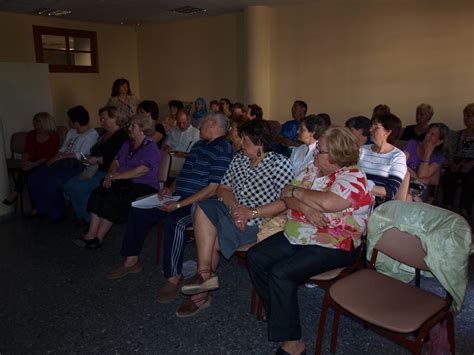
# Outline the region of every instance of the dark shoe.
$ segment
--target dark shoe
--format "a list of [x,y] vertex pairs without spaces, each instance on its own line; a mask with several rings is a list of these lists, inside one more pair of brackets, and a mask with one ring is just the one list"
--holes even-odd
[[7,198],[3,200],[3,204],[9,206],[13,205],[16,201],[18,197],[18,196],[12,201],[8,200]]
[[180,318],[191,317],[199,313],[200,311],[209,307],[211,303],[211,296],[207,294],[206,301],[199,306],[197,306],[191,298],[186,298],[180,306],[176,312],[176,316]]
[[99,238],[90,239],[86,239],[82,237],[80,238],[76,238],[72,240],[74,244],[82,248],[94,249],[98,248],[102,246],[103,242],[98,239]]
[[181,278],[179,282],[175,284],[167,280],[166,281],[163,287],[160,289],[158,297],[158,302],[161,303],[168,303],[174,300],[175,299],[183,284],[183,278]]
[[106,278],[110,280],[122,278],[128,274],[133,273],[138,273],[142,271],[142,267],[140,263],[141,262],[138,262],[132,266],[128,267],[127,267],[122,264],[120,266],[113,270],[109,272],[106,276]]
[[210,278],[206,280],[203,279],[202,275],[199,273],[192,278],[188,281],[184,283],[186,284],[181,288],[182,293],[186,295],[192,295],[201,293],[215,290],[219,288],[218,278],[216,275],[212,274]]

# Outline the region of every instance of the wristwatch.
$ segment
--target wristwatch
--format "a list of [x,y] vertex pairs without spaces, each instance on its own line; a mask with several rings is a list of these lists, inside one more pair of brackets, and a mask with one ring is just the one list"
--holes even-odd
[[176,209],[182,208],[181,207],[181,206],[179,202],[176,204]]
[[257,217],[258,213],[258,209],[257,208],[253,208],[251,212],[252,213],[251,217],[253,218]]

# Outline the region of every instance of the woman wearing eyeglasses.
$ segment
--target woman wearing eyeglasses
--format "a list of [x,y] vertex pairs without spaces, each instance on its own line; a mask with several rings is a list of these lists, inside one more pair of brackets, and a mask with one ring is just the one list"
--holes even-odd
[[357,139],[347,128],[333,127],[322,132],[314,156],[314,164],[303,172],[289,185],[284,188],[281,198],[288,207],[288,219],[285,225],[284,231],[267,238],[250,249],[247,254],[247,263],[250,275],[257,292],[265,307],[268,323],[268,341],[281,343],[276,354],[305,354],[305,346],[301,333],[297,293],[298,287],[312,276],[334,269],[347,266],[355,262],[361,242],[361,235],[365,231],[371,200],[365,175],[356,164],[359,158],[359,145]]
[[406,157],[402,151],[391,144],[397,137],[401,127],[401,122],[398,117],[390,113],[386,113],[372,118],[370,133],[373,144],[361,146],[360,150],[359,167],[366,173],[372,195],[375,197],[375,206],[394,198],[407,172]]

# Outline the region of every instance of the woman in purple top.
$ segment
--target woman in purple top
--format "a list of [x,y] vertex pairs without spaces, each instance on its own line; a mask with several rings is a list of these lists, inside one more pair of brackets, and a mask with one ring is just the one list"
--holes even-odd
[[410,140],[405,148],[405,153],[407,157],[407,165],[410,176],[410,188],[407,200],[427,201],[429,193],[427,186],[431,184],[432,179],[439,173],[442,166],[445,163],[446,159],[442,151],[445,139],[449,133],[449,129],[444,123],[434,123],[429,125],[428,130],[423,141]]
[[111,165],[102,185],[95,189],[92,193],[88,203],[87,209],[91,216],[89,229],[85,236],[81,238],[74,239],[74,244],[91,249],[95,249],[101,246],[105,236],[114,223],[126,222],[131,204],[138,197],[156,192],[159,188],[157,177],[160,155],[157,146],[150,137],[154,132],[154,123],[151,118],[143,115],[136,115],[131,118],[129,129],[130,140],[124,143]]

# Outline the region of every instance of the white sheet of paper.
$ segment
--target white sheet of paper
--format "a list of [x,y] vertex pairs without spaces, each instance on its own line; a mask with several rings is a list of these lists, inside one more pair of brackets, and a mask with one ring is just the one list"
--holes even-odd
[[137,208],[144,209],[149,209],[158,207],[167,203],[171,201],[178,201],[180,198],[180,196],[164,196],[163,199],[159,199],[156,193],[152,195],[136,201],[132,202],[132,206]]

